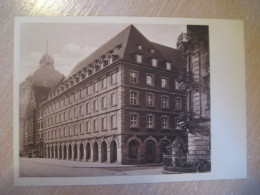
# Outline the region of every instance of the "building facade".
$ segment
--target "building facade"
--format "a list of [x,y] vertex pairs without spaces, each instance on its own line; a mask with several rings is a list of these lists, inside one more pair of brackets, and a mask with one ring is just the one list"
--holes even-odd
[[31,89],[31,97],[26,110],[24,120],[24,148],[23,155],[30,157],[52,158],[64,160],[73,160],[89,162],[99,162],[127,164],[154,163],[162,162],[165,150],[177,137],[181,137],[187,143],[187,134],[178,128],[178,117],[180,113],[187,109],[186,92],[176,89],[175,83],[178,75],[185,66],[185,62],[177,50],[150,41],[139,32],[134,26],[130,25],[78,64],[66,78],[54,69],[54,60],[47,54],[40,60],[40,67],[33,75],[29,85]]
[[180,79],[179,83],[185,83],[186,85],[184,88],[179,90],[185,90],[187,94],[187,111],[189,119],[188,146],[188,151],[187,158],[188,162],[200,162],[204,163],[205,169],[210,169],[211,144],[210,133],[211,126],[210,123],[211,119],[210,114],[210,73],[209,50],[209,35],[208,26],[187,25],[187,33],[182,33],[179,37],[177,42],[177,46],[179,53],[183,55],[186,60],[186,71]]

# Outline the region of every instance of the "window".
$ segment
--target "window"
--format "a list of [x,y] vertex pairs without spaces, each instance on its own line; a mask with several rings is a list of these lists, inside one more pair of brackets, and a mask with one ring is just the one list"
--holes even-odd
[[154,53],[154,49],[152,47],[150,50],[151,53]]
[[80,105],[79,108],[79,114],[80,116],[83,115],[84,111],[83,105]]
[[136,113],[132,113],[130,116],[130,127],[138,127],[138,114]]
[[154,128],[154,117],[155,119],[154,115],[150,114],[148,114],[147,117],[147,128]]
[[77,135],[78,133],[77,124],[74,124],[74,134]]
[[114,92],[111,94],[111,106],[117,105],[116,104],[116,96]]
[[79,130],[81,135],[83,132],[83,123],[80,123]]
[[138,103],[138,93],[134,91],[131,91],[130,94],[130,104],[135,105],[139,104]]
[[86,124],[86,133],[90,133],[89,121],[87,121]]
[[169,108],[169,97],[167,96],[162,96],[161,101],[161,107],[164,108]]
[[175,109],[177,110],[181,110],[182,108],[182,102],[181,98],[175,98]]
[[140,50],[142,50],[142,45],[137,45],[137,48]]
[[167,116],[162,116],[161,120],[161,124],[163,129],[168,128],[169,128],[169,117]]
[[109,64],[112,64],[113,62],[113,57],[111,55],[109,58]]
[[73,101],[73,95],[71,95],[70,98],[70,103],[74,102]]
[[152,107],[150,106],[154,106],[154,94],[148,93],[146,95],[146,105]]
[[102,88],[105,88],[107,83],[107,79],[105,78],[103,78],[102,81]]
[[171,70],[171,63],[170,62],[166,62],[166,70]]
[[83,98],[84,96],[84,92],[85,94],[84,89],[81,89],[80,92],[80,98]]
[[130,82],[133,83],[138,83],[138,72],[132,71],[130,73]]
[[137,54],[136,57],[136,62],[138,63],[142,63],[142,55]]
[[63,133],[65,138],[67,135],[66,127],[64,127],[63,131],[65,132]]
[[117,116],[113,115],[111,117],[111,129],[116,128],[116,117]]
[[62,122],[62,113],[60,113],[59,116],[59,122]]
[[176,121],[175,119],[176,123],[175,124],[175,128],[180,128],[179,120],[176,116]]
[[106,125],[106,117],[103,117],[102,120],[102,130],[105,130],[107,128]]
[[168,80],[166,78],[162,78],[161,81],[161,88],[168,88]]
[[93,91],[96,92],[97,92],[98,88],[98,82],[95,82],[93,86]]
[[58,138],[58,130],[56,128],[55,133],[55,138]]
[[74,134],[73,133],[72,130],[73,132],[72,126],[69,126],[69,134],[70,136]]
[[86,103],[86,107],[85,105],[86,110],[86,114],[88,114],[90,110],[89,109],[89,103]]
[[60,127],[59,132],[59,136],[61,139],[62,135],[62,129]]
[[66,112],[64,110],[63,115],[64,122],[66,119]]
[[77,117],[77,107],[74,107],[73,112],[74,118]]
[[106,108],[106,96],[103,96],[101,100],[102,102],[102,106],[101,104],[102,107],[103,108],[101,109]]
[[70,108],[68,112],[69,118],[70,119],[72,119],[72,112]]
[[152,65],[153,67],[157,67],[158,61],[158,59],[152,58]]
[[96,118],[93,122],[93,128],[94,132],[97,132],[97,120]]
[[153,86],[154,85],[153,76],[154,75],[146,75],[146,84],[150,86]]
[[94,100],[93,103],[93,111],[97,111],[97,100]]
[[91,90],[89,85],[88,87],[87,85],[86,90],[86,95],[90,95],[91,91],[89,90]]
[[116,82],[116,73],[112,73],[111,76],[111,84],[115,84]]

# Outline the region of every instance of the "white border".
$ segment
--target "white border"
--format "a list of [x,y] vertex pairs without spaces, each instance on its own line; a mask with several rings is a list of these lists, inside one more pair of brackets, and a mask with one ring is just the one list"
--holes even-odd
[[[244,44],[244,28],[243,21],[233,20],[195,19],[161,18],[133,17],[17,17],[15,20],[14,51],[14,94],[13,98],[14,112],[14,135],[13,139],[14,145],[14,184],[20,186],[70,185],[89,185],[112,184],[141,183],[171,182],[178,181],[208,180],[225,179],[233,179],[246,178],[247,174],[246,115],[245,67]],[[82,177],[30,177],[32,178],[19,177],[19,71],[20,23],[130,23],[173,24],[186,24],[209,25],[211,82],[211,119],[212,169],[210,173],[199,173],[187,174],[136,176]]]

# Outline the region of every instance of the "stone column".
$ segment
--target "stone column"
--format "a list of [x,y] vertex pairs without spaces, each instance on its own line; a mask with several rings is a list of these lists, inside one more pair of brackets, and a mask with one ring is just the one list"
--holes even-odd
[[64,146],[62,146],[62,160],[64,160]]
[[46,148],[46,151],[47,157],[45,158],[49,158],[48,145]]
[[87,161],[86,158],[86,146],[85,145],[84,150],[83,159],[84,157],[83,161]]
[[145,161],[145,148],[144,147],[140,147],[139,152],[138,156],[139,154],[138,160],[139,165],[140,163],[144,163]]
[[80,157],[81,159],[80,147],[77,147],[77,151],[78,155],[77,154],[77,159],[74,159],[80,161],[81,160]]
[[101,147],[99,147],[98,150],[98,161],[96,162],[101,162]]
[[67,144],[66,149],[66,155],[67,153],[66,158],[68,161],[69,159],[69,148]]
[[122,147],[121,146],[119,147],[118,145],[117,150],[117,158],[116,162],[122,164]]
[[60,146],[57,147],[58,153],[57,158],[60,159]]
[[107,163],[110,163],[110,148],[107,148]]
[[74,154],[74,145],[73,143],[72,152],[72,161],[76,160],[74,158],[75,155]]
[[50,146],[50,159],[52,159],[52,146]]
[[158,164],[160,161],[161,151],[160,150],[160,146],[158,146],[160,145],[156,146],[155,150],[156,148],[156,156],[155,160]]
[[94,149],[92,145],[90,149],[91,153],[90,158],[90,162],[93,162],[94,160]]

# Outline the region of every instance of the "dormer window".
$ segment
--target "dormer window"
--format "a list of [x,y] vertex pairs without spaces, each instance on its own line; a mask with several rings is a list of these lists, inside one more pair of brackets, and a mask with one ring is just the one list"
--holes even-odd
[[158,59],[152,58],[152,65],[153,67],[157,67],[158,63]]
[[166,62],[166,70],[171,70],[172,66],[173,65],[169,62]]
[[109,58],[109,64],[112,64],[113,62],[113,57],[111,55]]
[[136,56],[136,62],[138,63],[142,63],[142,55],[138,54]]
[[142,50],[142,45],[137,45],[138,50]]

